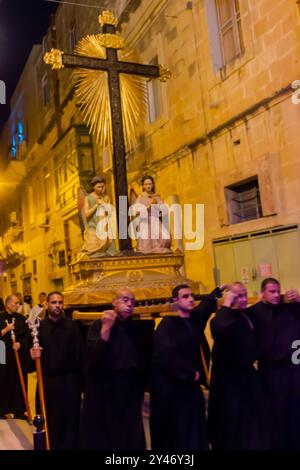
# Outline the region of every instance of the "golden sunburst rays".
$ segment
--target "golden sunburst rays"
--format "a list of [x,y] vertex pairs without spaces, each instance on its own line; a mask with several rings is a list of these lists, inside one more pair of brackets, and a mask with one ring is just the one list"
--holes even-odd
[[[104,71],[84,69],[79,69],[74,72],[74,77],[76,81],[75,87],[75,91],[83,116],[84,121],[97,141],[101,148],[112,147],[112,130],[109,91],[107,75]],[[139,131],[145,122],[147,105],[147,99],[146,82],[144,78],[136,76],[124,74],[120,74],[120,87],[124,135],[126,150],[129,151],[135,148]],[[74,51],[75,54],[96,58],[106,58],[106,50],[100,43],[100,35],[91,35],[84,38],[79,42]],[[128,62],[136,62],[136,58],[133,53],[127,50],[119,51],[120,60],[124,60]]]
[[80,69],[75,72],[76,81],[76,94],[82,113],[84,121],[94,136],[101,148],[111,145],[112,141],[111,115],[109,103],[109,93],[107,79],[105,72],[84,69]]

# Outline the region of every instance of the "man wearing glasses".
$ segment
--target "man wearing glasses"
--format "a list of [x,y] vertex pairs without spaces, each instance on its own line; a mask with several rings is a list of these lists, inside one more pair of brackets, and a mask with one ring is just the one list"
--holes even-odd
[[106,450],[110,449],[123,450],[145,450],[145,441],[142,416],[142,406],[145,384],[146,362],[146,350],[143,332],[137,321],[132,320],[132,315],[135,302],[134,296],[131,290],[126,287],[118,291],[112,303],[115,309],[104,312],[101,320],[96,320],[89,329],[87,337],[87,375],[86,394],[84,404],[81,448],[86,449]]

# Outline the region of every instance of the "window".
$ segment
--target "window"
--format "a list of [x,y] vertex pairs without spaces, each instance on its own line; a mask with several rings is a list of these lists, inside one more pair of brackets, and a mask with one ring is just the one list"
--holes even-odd
[[33,260],[32,265],[32,271],[33,275],[37,275],[37,260]]
[[84,144],[90,145],[91,143],[91,139],[90,135],[80,135],[79,138],[80,144],[86,145]]
[[232,185],[225,188],[225,195],[227,203],[228,214],[229,222],[232,224],[238,223],[262,217],[262,210],[258,180],[256,176],[249,179]]
[[[162,111],[162,106],[161,85],[158,80],[151,80],[147,82],[148,107],[148,123],[152,123],[161,115]],[[156,55],[150,62],[151,65],[158,65],[158,58]]]
[[9,159],[12,159],[20,161],[25,159],[24,158],[26,157],[27,145],[27,140],[24,134],[24,129],[23,122],[19,121],[12,136],[11,143],[8,150],[9,150],[8,155]]
[[64,288],[64,282],[63,278],[55,278],[57,279],[53,279],[52,281],[54,288],[54,290],[61,292],[63,292]]
[[12,142],[10,147],[9,148],[9,154],[10,158],[15,159],[16,159],[17,155],[17,145],[15,135],[13,135],[12,138]]
[[54,165],[54,175],[56,191],[56,203],[62,207],[74,201],[74,187],[77,183],[78,177],[83,177],[88,176],[90,172],[94,172],[94,158],[93,153],[92,140],[88,133],[88,129],[84,126],[74,125],[59,142],[55,148]]
[[23,122],[21,121],[19,121],[17,126],[17,130],[16,135],[17,133],[17,138],[18,144],[21,144],[24,140],[25,139],[24,134]]
[[48,105],[50,100],[49,87],[48,77],[46,73],[42,78],[42,93],[43,105],[46,106]]
[[64,250],[60,250],[58,253],[59,259],[59,267],[64,267],[66,265],[66,261],[65,252]]
[[15,282],[11,282],[11,293],[15,295],[18,291],[17,288],[17,281],[13,281]]
[[50,208],[50,174],[48,170],[48,167],[45,167],[44,170],[44,192],[45,200],[44,198],[45,206],[45,211],[47,212]]
[[239,0],[216,0],[216,6],[218,22],[220,41],[221,49],[222,53],[223,65],[227,64],[235,58],[241,55],[243,48],[242,34],[240,13]]
[[74,24],[73,23],[70,27],[69,31],[70,45],[71,51],[73,52],[77,43],[76,25]]
[[84,172],[94,171],[93,170],[93,157],[92,148],[90,147],[82,147],[79,154],[80,160],[81,171]]
[[243,34],[242,35],[241,18],[239,0],[205,0],[209,32],[211,53],[214,70],[217,71],[221,69],[236,58],[241,56],[244,51]]
[[89,134],[87,129],[83,127],[77,129],[76,135],[76,139],[78,154],[78,160],[79,172],[80,176],[84,176],[89,174],[94,171],[94,167],[95,167],[93,151],[91,136]]
[[58,182],[59,186],[62,185],[67,182],[67,171],[66,160],[64,159],[60,164],[57,169],[58,178]]

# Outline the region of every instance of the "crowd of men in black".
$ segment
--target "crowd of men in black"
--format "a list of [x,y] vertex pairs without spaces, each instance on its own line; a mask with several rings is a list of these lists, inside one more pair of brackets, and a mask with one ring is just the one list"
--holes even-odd
[[[1,340],[6,344],[6,364],[0,364],[0,418],[12,412],[16,418],[24,417],[25,407],[18,379],[14,351],[18,350],[24,374],[35,369],[35,360],[40,357],[42,365],[49,432],[51,449],[142,450],[146,448],[142,411],[145,390],[150,389],[151,405],[150,421],[151,447],[153,451],[226,449],[231,450],[277,450],[300,449],[300,365],[294,348],[300,338],[300,298],[297,291],[291,290],[281,295],[279,281],[269,277],[262,282],[260,301],[249,307],[246,287],[240,282],[217,288],[196,305],[192,291],[188,285],[179,285],[173,290],[172,301],[174,314],[165,316],[155,328],[153,346],[149,349],[142,322],[134,320],[132,316],[135,300],[131,290],[125,287],[118,292],[112,302],[113,310],[108,310],[90,326],[84,343],[77,322],[65,317],[63,311],[63,296],[59,291],[48,294],[46,305],[47,315],[41,322],[39,330],[40,347],[32,347],[25,316],[18,313],[19,299],[14,294],[7,298],[0,317]],[[215,311],[210,326],[213,339],[211,375],[209,376],[210,352],[204,332],[208,321]],[[202,392],[209,388],[208,409]],[[221,308],[217,308],[217,299],[225,293]],[[15,333],[16,340],[12,345],[11,330]]]

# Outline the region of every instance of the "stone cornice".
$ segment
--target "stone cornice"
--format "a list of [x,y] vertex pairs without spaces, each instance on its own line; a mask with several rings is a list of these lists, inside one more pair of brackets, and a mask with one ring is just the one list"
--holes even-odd
[[[141,7],[141,12],[133,25],[130,25],[130,29],[128,34],[126,34],[126,29],[123,34],[125,38],[126,44],[131,48],[135,48],[136,44],[157,19],[160,12],[167,6],[168,0],[154,0],[152,1],[147,1],[146,5],[148,6],[143,11]],[[143,2],[138,2],[138,6],[136,4],[136,0],[129,2],[129,3],[124,11],[120,16],[119,24],[122,26],[126,23],[130,23],[130,12],[135,13],[138,7],[143,6]]]

